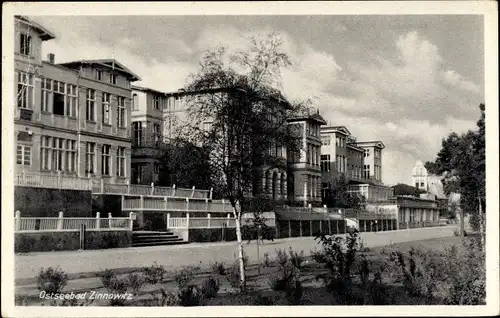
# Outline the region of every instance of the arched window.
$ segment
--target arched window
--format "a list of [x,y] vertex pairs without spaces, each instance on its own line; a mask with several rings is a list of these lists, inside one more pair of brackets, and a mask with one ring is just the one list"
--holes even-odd
[[137,110],[138,108],[138,96],[137,94],[133,94],[132,99],[132,110]]

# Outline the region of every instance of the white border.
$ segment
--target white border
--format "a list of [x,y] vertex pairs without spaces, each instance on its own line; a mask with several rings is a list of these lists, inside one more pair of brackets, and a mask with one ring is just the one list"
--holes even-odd
[[14,284],[13,231],[12,203],[13,193],[14,141],[13,134],[13,89],[3,89],[2,114],[2,198],[2,315],[8,317],[29,316],[48,317],[63,316],[67,317],[92,316],[96,317],[113,316],[125,317],[142,316],[158,317],[162,316],[209,317],[234,316],[333,316],[375,316],[414,315],[447,316],[454,315],[467,316],[499,314],[498,221],[499,212],[498,195],[498,83],[498,36],[497,3],[493,1],[442,1],[350,2],[262,2],[252,3],[246,2],[166,3],[134,2],[120,3],[4,3],[3,10],[2,40],[4,45],[2,60],[2,81],[4,87],[13,87],[13,51],[8,49],[13,43],[13,14],[34,15],[260,15],[329,15],[420,14],[477,14],[484,15],[485,29],[485,81],[487,172],[488,217],[487,230],[487,306],[470,307],[466,306],[371,306],[349,307],[345,306],[283,307],[210,307],[188,308],[142,308],[135,307],[113,308],[106,307],[68,308],[34,307],[13,307]]

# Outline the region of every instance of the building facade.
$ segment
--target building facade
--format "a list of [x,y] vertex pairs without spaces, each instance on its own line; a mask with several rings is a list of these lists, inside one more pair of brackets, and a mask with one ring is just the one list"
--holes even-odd
[[386,147],[381,141],[369,141],[365,142],[357,142],[356,146],[364,149],[363,178],[365,179],[369,179],[377,183],[382,184],[382,150]]
[[164,110],[167,106],[167,98],[164,93],[153,89],[136,86],[132,86],[132,112],[131,110],[132,142],[131,173],[131,182],[138,184],[150,184],[159,182],[161,166],[161,157],[162,153],[161,149],[164,143],[164,127],[163,114]]
[[56,38],[52,33],[28,18],[17,16],[15,20],[16,41],[15,54],[16,109],[14,117],[17,154],[16,173],[49,174],[61,174],[80,178],[101,177],[110,183],[126,183],[130,176],[131,142],[130,108],[131,98],[131,83],[140,78],[118,62],[112,59],[78,61],[66,63],[56,64],[54,54],[49,54],[47,62],[42,60],[42,42]]

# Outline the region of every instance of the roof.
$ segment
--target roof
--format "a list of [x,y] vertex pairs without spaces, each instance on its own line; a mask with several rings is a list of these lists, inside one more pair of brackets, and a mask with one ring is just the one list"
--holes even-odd
[[20,20],[39,33],[39,37],[44,41],[55,39],[55,34],[45,28],[39,24],[24,16],[15,16],[15,19]]
[[131,85],[131,89],[133,90],[145,92],[149,92],[157,94],[164,95],[167,93],[163,92],[150,88],[144,87],[133,85]]
[[292,122],[301,121],[311,120],[319,123],[323,125],[327,123],[326,122],[323,117],[318,113],[320,112],[318,112],[311,114],[307,114],[295,116],[289,119],[288,118],[288,122]]
[[58,63],[58,65],[62,65],[70,67],[77,65],[88,64],[93,64],[117,71],[123,74],[127,75],[127,78],[132,81],[141,81],[140,77],[134,73],[129,69],[114,59],[96,59],[94,60],[80,60],[69,62],[62,63]]
[[358,151],[362,152],[365,150],[362,148],[355,145],[357,144],[353,143],[347,143],[347,147],[351,148]]
[[335,132],[339,132],[345,135],[351,135],[350,131],[344,126],[330,126],[326,127],[321,127],[321,131],[322,133]]
[[360,147],[378,147],[382,149],[386,148],[382,141],[366,141],[364,142],[356,142],[356,145]]

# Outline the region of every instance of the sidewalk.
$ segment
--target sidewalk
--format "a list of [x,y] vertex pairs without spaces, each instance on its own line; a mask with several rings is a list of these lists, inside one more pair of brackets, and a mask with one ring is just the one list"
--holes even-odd
[[[15,280],[21,282],[37,276],[40,268],[44,268],[60,266],[67,274],[88,273],[100,271],[107,269],[130,268],[149,266],[155,262],[164,266],[167,270],[176,269],[186,265],[202,264],[207,266],[215,261],[224,262],[230,262],[235,259],[236,247],[236,242],[223,242],[219,243],[196,243],[181,245],[123,248],[119,249],[75,251],[47,252],[41,252],[15,255]],[[361,238],[365,247],[373,247],[405,242],[452,236],[456,226],[450,226],[371,233],[361,233]],[[303,250],[305,255],[309,255],[311,250],[320,247],[312,236],[299,238],[278,239],[273,242],[266,241],[264,245],[260,245],[260,259],[267,252],[272,258],[276,249],[291,248],[298,251]],[[255,241],[249,244],[244,242],[245,253],[248,255],[250,263],[257,262],[257,253]]]

